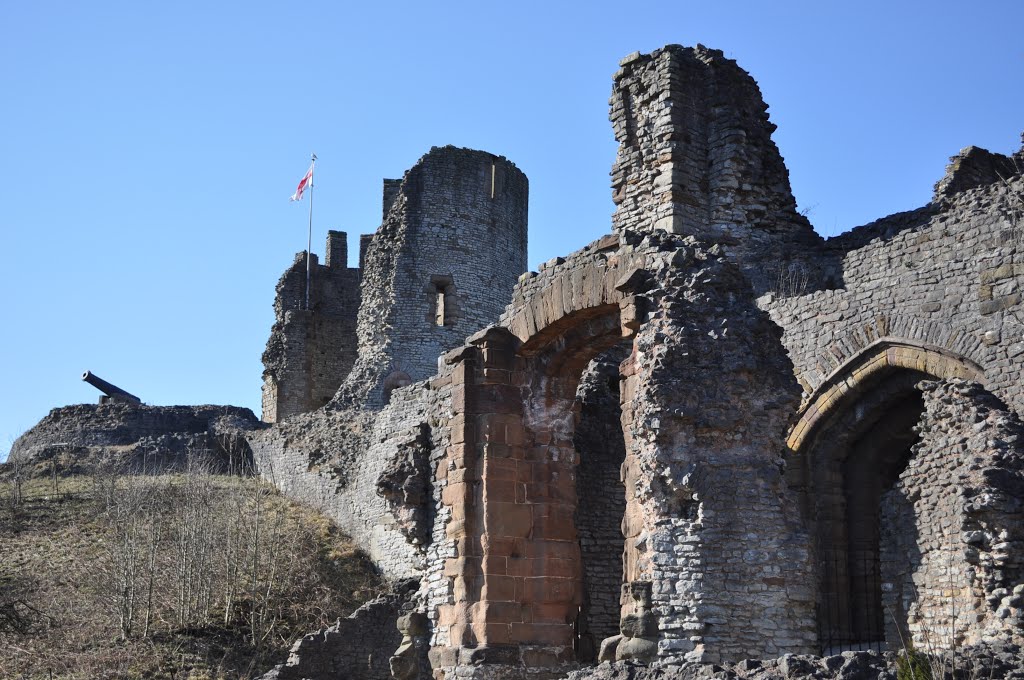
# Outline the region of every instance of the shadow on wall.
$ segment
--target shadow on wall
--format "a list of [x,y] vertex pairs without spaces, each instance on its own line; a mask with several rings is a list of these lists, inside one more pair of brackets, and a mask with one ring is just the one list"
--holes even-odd
[[814,546],[818,571],[818,634],[821,654],[835,654],[846,650],[899,648],[899,637],[891,635],[883,592],[883,553],[886,557],[886,571],[913,572],[921,558],[894,547],[916,546],[916,526],[911,506],[909,515],[894,515],[901,507],[891,492],[911,459],[913,445],[919,440],[915,428],[925,408],[915,384],[929,376],[917,371],[899,370],[878,377],[863,387],[860,397],[851,399],[824,420],[787,468],[787,482],[797,493]]

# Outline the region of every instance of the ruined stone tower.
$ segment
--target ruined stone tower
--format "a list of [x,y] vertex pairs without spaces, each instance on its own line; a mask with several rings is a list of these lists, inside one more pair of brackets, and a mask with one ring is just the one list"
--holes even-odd
[[263,421],[274,423],[292,415],[321,407],[329,401],[350,370],[356,358],[355,330],[359,301],[360,269],[347,267],[347,235],[343,232],[329,230],[326,245],[326,262],[321,266],[315,254],[311,256],[310,309],[305,309],[306,262],[304,253],[299,253],[278,283],[274,305],[275,323],[263,357],[264,368],[262,393]]
[[506,159],[485,152],[446,146],[430,150],[399,182],[389,181],[385,186],[385,219],[366,250],[358,325],[358,360],[341,393],[346,402],[375,408],[387,402],[390,390],[428,377],[437,371],[438,356],[461,343],[468,334],[497,320],[509,298],[517,279],[526,267],[528,182],[526,176]]
[[373,408],[385,404],[392,389],[426,378],[437,371],[437,357],[478,328],[496,321],[526,265],[528,180],[510,161],[486,152],[449,147],[434,148],[400,179],[383,180],[383,223],[374,235],[360,238],[359,268],[348,268],[346,234],[329,231],[325,266],[312,259],[310,309],[304,309],[305,281],[305,253],[300,253],[278,284],[275,305],[276,321],[264,355],[263,420],[270,423],[326,405],[344,382],[343,401]]
[[815,280],[821,275],[812,253],[823,243],[804,216],[798,214],[785,165],[771,134],[777,127],[769,121],[766,104],[753,77],[717,50],[670,45],[646,55],[637,52],[623,59],[614,79],[610,118],[619,146],[612,172],[613,200],[617,206],[612,221],[613,229],[646,232],[655,230],[712,241],[725,246],[729,256],[741,266],[759,293],[773,288],[791,270]]

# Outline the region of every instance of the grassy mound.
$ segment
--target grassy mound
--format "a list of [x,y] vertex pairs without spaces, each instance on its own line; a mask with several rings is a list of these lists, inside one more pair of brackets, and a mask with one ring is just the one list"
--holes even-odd
[[272,487],[255,478],[219,476],[197,471],[174,475],[149,476],[97,475],[15,481],[9,476],[0,480],[0,664],[4,678],[253,678],[285,659],[293,640],[344,616],[385,588],[371,564],[326,517],[281,497]]

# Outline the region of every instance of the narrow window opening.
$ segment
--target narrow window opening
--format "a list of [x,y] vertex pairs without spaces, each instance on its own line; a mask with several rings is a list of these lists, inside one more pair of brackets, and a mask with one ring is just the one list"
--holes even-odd
[[444,326],[446,322],[446,306],[445,301],[446,295],[443,290],[438,290],[435,295],[435,324],[438,326]]
[[424,289],[427,297],[428,313],[425,319],[431,324],[439,327],[450,326],[456,322],[458,316],[457,307],[456,291],[451,274],[447,275],[432,275],[429,282]]

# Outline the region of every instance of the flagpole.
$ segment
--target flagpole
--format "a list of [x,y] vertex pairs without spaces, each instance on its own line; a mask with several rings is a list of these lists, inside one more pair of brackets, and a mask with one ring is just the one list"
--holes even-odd
[[311,156],[310,183],[309,220],[307,244],[305,307],[307,311],[310,309],[310,292],[311,270],[311,240],[312,220],[313,198],[315,161],[318,160],[314,152]]

